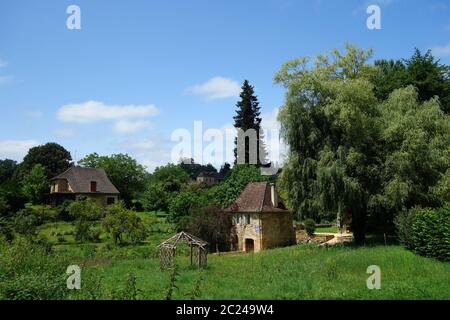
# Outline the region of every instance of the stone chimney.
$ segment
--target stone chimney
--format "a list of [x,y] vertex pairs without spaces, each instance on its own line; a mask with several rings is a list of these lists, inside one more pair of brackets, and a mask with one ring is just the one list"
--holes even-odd
[[270,184],[271,190],[271,200],[273,207],[277,208],[278,206],[278,197],[277,193],[275,189],[275,184],[273,183]]

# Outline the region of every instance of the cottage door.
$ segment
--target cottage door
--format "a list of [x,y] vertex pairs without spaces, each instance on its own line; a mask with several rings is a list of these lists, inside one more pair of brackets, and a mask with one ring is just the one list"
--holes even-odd
[[253,252],[254,250],[254,240],[252,239],[245,239],[245,252]]

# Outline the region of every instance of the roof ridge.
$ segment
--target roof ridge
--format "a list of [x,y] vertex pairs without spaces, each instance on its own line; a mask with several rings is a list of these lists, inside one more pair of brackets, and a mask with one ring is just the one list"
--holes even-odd
[[262,211],[265,201],[266,197],[267,186],[267,182],[265,181],[261,182],[264,183],[264,188],[263,195],[260,207],[260,210],[258,211]]

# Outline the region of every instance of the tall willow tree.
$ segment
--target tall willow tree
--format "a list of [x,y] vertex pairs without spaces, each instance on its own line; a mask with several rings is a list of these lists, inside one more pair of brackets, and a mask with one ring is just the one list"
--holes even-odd
[[329,56],[320,55],[311,63],[310,59],[303,58],[285,63],[275,77],[275,81],[286,87],[286,100],[279,113],[283,137],[289,146],[289,153],[280,180],[280,190],[287,200],[289,206],[300,218],[311,217],[316,219],[332,214],[344,219],[350,219],[356,242],[363,243],[366,230],[388,232],[393,230],[393,219],[398,212],[415,206],[437,207],[450,200],[450,117],[441,110],[442,103],[437,95],[426,101],[421,98],[420,89],[411,85],[394,90],[381,102],[374,95],[380,90],[371,83],[379,67],[366,64],[371,52],[347,45],[345,55],[335,50]]
[[313,61],[307,58],[301,58],[285,63],[275,77],[275,82],[284,86],[287,91],[284,105],[280,108],[279,117],[283,137],[289,146],[288,158],[284,166],[280,181],[281,192],[286,196],[288,204],[301,218],[309,217],[318,218],[324,213],[338,214],[343,219],[351,219],[355,240],[360,243],[364,241],[368,205],[371,194],[377,192],[380,183],[379,166],[382,161],[379,157],[378,142],[380,134],[377,103],[370,80],[376,70],[365,62],[371,55],[371,51],[364,51],[347,44],[345,55],[334,49],[330,55],[320,55]]

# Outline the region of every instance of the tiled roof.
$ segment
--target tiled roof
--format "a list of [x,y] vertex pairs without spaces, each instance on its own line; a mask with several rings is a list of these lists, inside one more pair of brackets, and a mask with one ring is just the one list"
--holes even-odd
[[225,211],[230,212],[287,212],[286,208],[283,203],[279,199],[277,205],[273,206],[271,198],[271,185],[267,182],[257,182],[248,184],[244,190],[235,201],[232,205],[225,209]]
[[108,178],[104,169],[94,168],[72,167],[67,170],[61,174],[51,179],[51,180],[66,179],[68,182],[74,193],[91,193],[91,181],[95,181],[97,184],[97,193],[114,194],[119,194],[119,191],[117,189]]

